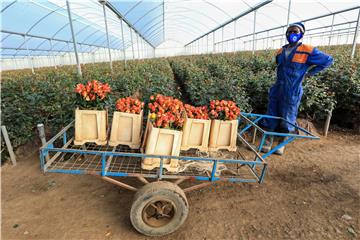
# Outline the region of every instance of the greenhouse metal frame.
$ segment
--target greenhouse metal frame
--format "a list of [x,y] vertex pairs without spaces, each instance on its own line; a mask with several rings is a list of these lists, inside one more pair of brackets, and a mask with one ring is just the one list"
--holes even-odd
[[[160,46],[168,41],[176,42],[181,50],[169,55],[181,55],[243,51],[252,51],[278,48],[285,43],[284,33],[290,22],[303,21],[307,28],[304,41],[317,45],[352,44],[352,51],[348,55],[354,58],[359,29],[360,6],[356,1],[343,3],[340,10],[338,4],[331,4],[326,1],[314,1],[320,14],[314,14],[306,9],[301,1],[290,0],[284,1],[269,0],[228,2],[229,8],[217,1],[185,1],[173,0],[151,1],[142,0],[134,1],[89,0],[85,1],[67,0],[33,1],[35,0],[19,1],[2,1],[1,12],[2,17],[1,36],[1,54],[2,70],[26,68],[31,68],[33,73],[36,67],[76,64],[78,72],[81,76],[81,63],[108,62],[112,70],[112,61],[123,60],[125,67],[127,60],[167,56],[167,54],[157,54],[162,50],[167,50]],[[285,21],[279,21],[274,14],[267,14],[270,9],[278,11]],[[24,15],[14,19],[21,11]]]

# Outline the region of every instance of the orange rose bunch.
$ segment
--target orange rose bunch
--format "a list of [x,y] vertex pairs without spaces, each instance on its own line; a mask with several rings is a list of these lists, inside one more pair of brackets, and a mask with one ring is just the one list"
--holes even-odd
[[237,119],[240,114],[240,108],[237,107],[235,102],[231,101],[221,100],[222,101],[216,100],[212,100],[210,103],[210,112],[209,114],[211,119],[226,120],[233,120]]
[[166,128],[178,130],[182,129],[184,122],[184,107],[182,102],[178,99],[172,97],[166,96],[161,95],[160,93],[155,96],[150,96],[150,102],[148,105],[150,113],[150,121],[153,123],[154,127],[161,128]]
[[124,98],[118,99],[115,106],[117,111],[128,113],[140,114],[140,113],[144,106],[144,102],[142,102],[139,100],[135,98],[129,97]]
[[104,100],[109,92],[111,92],[111,90],[110,86],[106,83],[102,83],[97,80],[91,80],[93,81],[88,81],[86,85],[82,84],[77,84],[75,90],[82,98],[83,100],[87,101],[91,101]]
[[195,107],[188,104],[185,104],[184,106],[187,116],[187,117],[195,119],[205,119],[205,120],[209,119],[208,113],[208,109],[207,106],[205,106]]

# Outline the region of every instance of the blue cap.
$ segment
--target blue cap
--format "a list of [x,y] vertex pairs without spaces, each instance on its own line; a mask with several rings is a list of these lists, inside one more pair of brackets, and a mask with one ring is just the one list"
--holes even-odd
[[305,28],[304,24],[300,22],[295,22],[297,23],[293,23],[289,24],[289,27],[287,28],[292,27],[298,27],[303,34],[305,33]]

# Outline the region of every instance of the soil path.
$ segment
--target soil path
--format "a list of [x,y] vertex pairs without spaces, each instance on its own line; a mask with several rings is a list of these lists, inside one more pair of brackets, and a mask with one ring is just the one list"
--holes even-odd
[[[285,156],[270,159],[268,173],[263,184],[242,184],[220,183],[204,189],[187,194],[190,206],[190,211],[187,221],[178,231],[161,239],[339,239],[360,239],[360,136],[333,131],[329,136],[318,141],[298,141],[287,148]],[[58,174],[41,174],[39,167],[39,162],[36,148],[32,148],[19,158],[17,167],[6,164],[2,167],[2,239],[150,239],[139,234],[132,228],[129,218],[129,211],[134,193],[119,188],[92,176],[85,176]],[[134,179],[131,183],[138,183]]]

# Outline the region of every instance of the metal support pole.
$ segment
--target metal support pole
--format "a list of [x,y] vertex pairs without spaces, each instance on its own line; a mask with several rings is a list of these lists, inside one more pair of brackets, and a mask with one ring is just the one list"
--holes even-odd
[[107,2],[101,2],[103,6],[103,12],[105,27],[107,40],[107,44],[109,60],[110,68],[112,74],[113,71],[112,60],[110,46],[110,42],[108,30],[107,18],[106,14],[105,3]]
[[252,55],[256,54],[255,53],[255,39],[256,25],[256,11],[257,13],[256,9],[254,12],[254,16],[253,31],[253,44]]
[[121,32],[123,47],[123,51],[124,57],[123,55],[124,61],[124,68],[126,68],[126,51],[125,42],[123,30],[123,21],[121,18]]
[[215,46],[215,32],[213,32],[213,53],[217,52],[216,51]]
[[[291,0],[289,0],[288,8],[287,19],[287,27],[288,29],[290,19],[291,5]],[[283,29],[283,38],[282,43],[285,44],[286,44],[286,39],[284,35],[285,35],[285,31],[287,30]]]
[[139,46],[139,35],[138,34],[136,35],[137,41],[137,54],[138,52],[137,56],[138,54],[138,59],[140,59],[140,55]]
[[144,57],[147,58],[148,52],[147,46],[146,45],[144,41]]
[[26,37],[26,35],[24,35],[24,42],[26,45],[26,47],[28,55],[29,66],[31,66],[32,74],[35,74],[34,69],[34,65],[30,52],[28,47],[28,43]]
[[[37,124],[38,134],[39,132],[39,137],[41,141],[42,146],[44,146],[46,143],[46,139],[44,126],[41,122],[40,124]],[[49,159],[50,159],[48,154],[47,155],[46,153],[45,158],[48,163]]]
[[71,58],[70,49],[70,45],[68,41],[67,43],[68,52],[69,58],[69,64],[67,65],[71,65]]
[[197,54],[200,54],[200,38],[197,42],[197,46],[198,44],[197,49]]
[[77,45],[79,46],[78,53],[79,58],[79,62],[83,62],[84,64],[83,54],[81,53],[82,49],[82,47],[80,43]]
[[233,37],[234,35],[233,49],[234,53],[236,50],[236,39],[235,41],[236,35],[236,19],[234,22],[234,33]]
[[328,113],[324,127],[324,136],[327,137],[329,128],[332,115],[332,110]]
[[70,27],[72,36],[72,38],[74,46],[75,55],[77,66],[77,71],[78,75],[82,76],[81,66],[79,60],[78,52],[77,49],[77,45],[74,32],[73,26],[71,13],[69,1],[67,0],[66,1],[68,14]]
[[351,59],[353,59],[355,55],[356,45],[357,38],[359,30],[360,14],[360,7],[359,10],[356,26],[354,36],[353,42],[351,55]]
[[210,52],[209,51],[209,47],[208,44],[209,46],[208,41],[208,36],[210,35],[206,35],[206,53]]
[[206,53],[206,40],[208,40],[204,37],[202,41],[202,53]]
[[329,38],[328,45],[332,44],[331,43],[331,41],[333,30],[334,21],[335,17],[335,13],[332,18],[331,28]]
[[[57,69],[55,58],[55,55],[53,59],[54,64],[54,68]],[[52,45],[52,41],[50,38],[50,47],[51,47],[50,51],[52,52],[53,44]],[[51,58],[49,55],[50,59],[51,61]]]
[[165,0],[163,0],[163,10],[162,8],[163,12],[163,42],[165,42]]
[[10,141],[7,130],[5,126],[1,126],[1,130],[5,143],[7,147],[10,159],[12,162],[13,166],[16,166],[16,159],[15,155],[13,151],[13,148]]
[[132,54],[132,58],[134,61],[135,57],[134,49],[133,36],[132,31],[130,27],[129,28],[129,29],[131,40]]
[[140,57],[143,58],[144,58],[143,55],[143,40],[144,39],[140,38]]
[[346,43],[344,44],[348,44],[350,32],[351,23],[349,23],[348,34],[347,32]]
[[142,50],[143,58],[147,57],[146,56],[145,54],[146,52],[144,40],[142,40]]
[[221,43],[222,55],[224,52],[224,41],[223,43],[224,39],[224,27],[220,28],[222,29],[222,38],[221,42],[222,44]]

